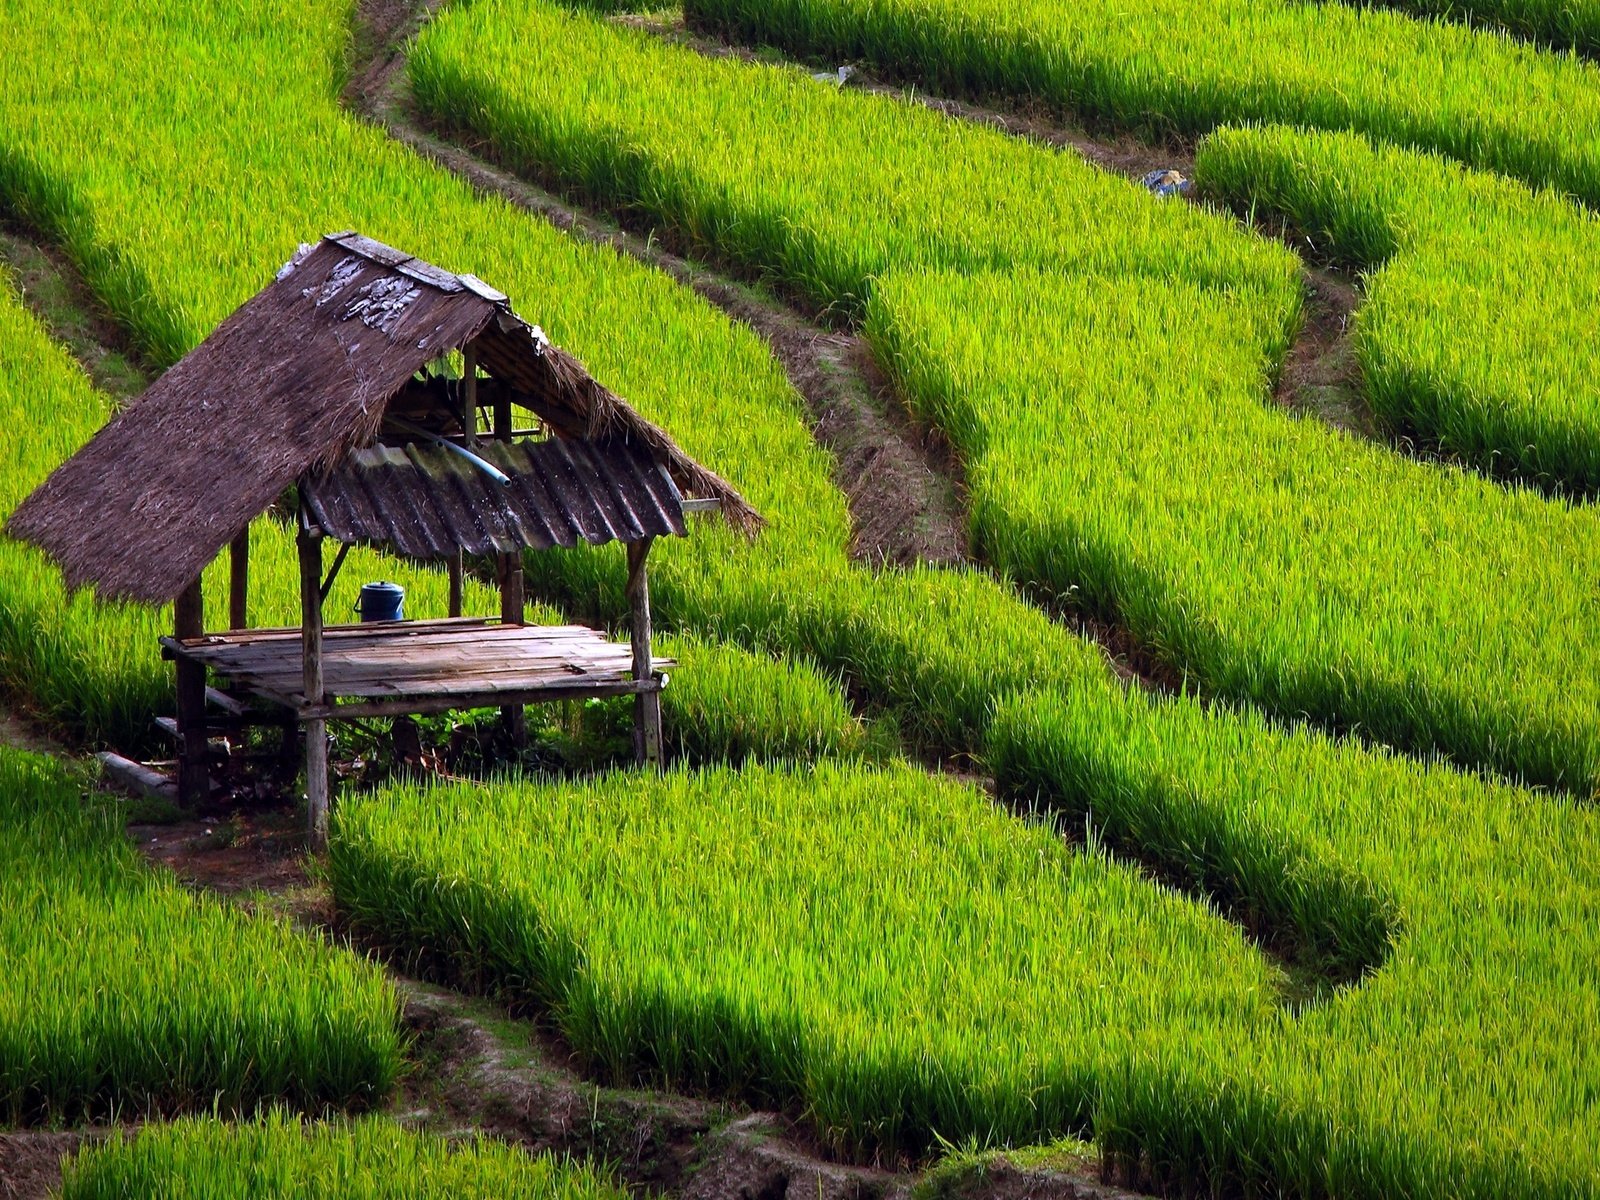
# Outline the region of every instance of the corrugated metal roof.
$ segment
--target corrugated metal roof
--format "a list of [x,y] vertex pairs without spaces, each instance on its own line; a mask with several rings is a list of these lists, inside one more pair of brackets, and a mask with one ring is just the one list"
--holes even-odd
[[636,540],[648,536],[684,536],[683,498],[667,472],[644,447],[615,441],[602,444],[576,439],[556,438],[544,441],[480,442],[473,451],[512,479],[506,486],[458,455],[438,445],[375,446],[355,451],[333,471],[302,484],[302,495],[315,522],[338,541],[388,543],[405,555],[425,559],[446,557],[459,549],[476,554]]

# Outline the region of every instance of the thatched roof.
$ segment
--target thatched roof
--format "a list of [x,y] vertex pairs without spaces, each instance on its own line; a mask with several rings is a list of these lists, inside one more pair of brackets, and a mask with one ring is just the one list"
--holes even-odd
[[432,361],[473,341],[481,366],[523,406],[538,414],[555,436],[647,448],[684,496],[718,500],[731,525],[752,532],[761,520],[729,484],[685,455],[667,434],[590,376],[582,365],[514,313],[504,295],[471,276],[451,274],[358,234],[331,234],[291,259],[270,285],[232,314],[203,342],[118,415],[21,505],[6,524],[6,533],[39,546],[60,563],[70,587],[92,586],[101,595],[156,603],[174,599],[228,543],[302,477],[330,470],[378,435],[390,402]]

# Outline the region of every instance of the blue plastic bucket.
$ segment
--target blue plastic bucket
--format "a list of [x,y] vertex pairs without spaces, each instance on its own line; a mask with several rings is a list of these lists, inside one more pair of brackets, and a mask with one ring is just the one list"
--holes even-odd
[[358,607],[362,623],[386,622],[403,620],[404,587],[390,582],[371,582],[363,585],[360,590]]

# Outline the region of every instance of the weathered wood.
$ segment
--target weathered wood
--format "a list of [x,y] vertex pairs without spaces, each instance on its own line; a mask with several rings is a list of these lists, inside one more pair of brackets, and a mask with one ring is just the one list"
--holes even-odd
[[319,586],[319,598],[325,603],[338,576],[345,562],[351,547],[350,543],[342,543],[326,576]]
[[231,717],[240,718],[248,716],[248,709],[235,699],[212,687],[207,687],[205,691],[206,701],[212,706],[220,709]]
[[177,798],[177,788],[169,778],[141,764],[110,752],[101,752],[97,757],[108,780],[130,792],[151,798],[172,801]]
[[[192,807],[208,801],[210,794],[206,705],[206,667],[198,662],[180,660],[175,664],[177,721],[182,735],[179,767],[178,796],[181,806]],[[204,632],[204,607],[201,581],[198,577],[180,594],[174,606],[174,636],[180,639],[200,637]]]
[[463,402],[462,419],[464,435],[464,444],[467,449],[474,449],[477,439],[478,383],[477,374],[477,349],[475,343],[468,343],[462,350],[464,363],[462,397]]
[[481,692],[453,691],[436,696],[416,696],[403,699],[361,701],[338,705],[324,704],[315,708],[303,707],[298,712],[302,720],[352,720],[404,715],[427,715],[463,709],[496,707],[511,699],[524,704],[544,703],[660,692],[665,685],[659,680],[638,681],[624,679],[606,683],[564,688],[544,688],[521,691],[502,689]]
[[[646,560],[654,538],[649,537],[627,544],[628,574],[626,590],[630,605],[630,625],[633,677],[637,682],[652,678],[654,671],[651,652],[652,630]],[[636,757],[640,763],[662,767],[662,734],[659,690],[638,692],[635,701],[635,723]]]
[[244,529],[230,544],[230,585],[229,598],[230,630],[242,630],[248,628],[248,593],[250,532],[247,524]]
[[[309,704],[320,704],[323,699],[322,601],[321,594],[322,568],[321,539],[310,531],[301,530],[298,540],[302,603],[302,632],[303,694]],[[307,799],[308,835],[313,849],[322,850],[326,844],[328,825],[329,786],[326,723],[321,720],[311,720],[306,724],[304,749]]]
[[464,556],[460,550],[456,550],[448,559],[448,569],[449,591],[448,610],[450,618],[461,618],[464,601]]

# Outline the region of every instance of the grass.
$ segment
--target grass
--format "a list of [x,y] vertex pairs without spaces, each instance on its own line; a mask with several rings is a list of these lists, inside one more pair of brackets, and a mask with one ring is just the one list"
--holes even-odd
[[1280,305],[1287,326],[1298,307],[1294,256],[1187,205],[1165,205],[1080,159],[922,109],[814,83],[806,71],[707,57],[639,30],[563,10],[550,0],[483,0],[445,13],[424,30],[407,64],[413,97],[429,115],[488,142],[500,157],[582,199],[657,224],[691,250],[768,278],[815,309],[859,318],[876,276],[922,266],[977,272],[1023,265],[1085,273],[1127,273],[1232,288],[1255,287]]
[[[642,215],[720,262],[772,276],[819,307],[866,313],[864,330],[912,406],[947,433],[967,463],[974,542],[989,563],[1016,579],[1119,624],[1207,693],[1257,704],[1288,722],[1301,719],[1585,794],[1600,783],[1596,635],[1581,567],[1596,531],[1592,516],[1413,462],[1271,409],[1267,392],[1300,302],[1293,257],[1207,212],[1163,203],[1077,159],[877,97],[817,86],[802,72],[703,56],[540,0],[488,0],[447,14],[424,32],[409,68],[423,108],[487,141],[510,161],[616,210]],[[1552,386],[1525,411],[1561,411],[1567,422],[1485,418],[1508,407],[1437,398],[1454,429],[1478,429],[1478,446],[1521,445],[1548,432],[1528,453],[1579,471],[1583,446],[1600,449],[1583,389],[1583,355],[1551,368],[1520,366],[1552,311],[1589,324],[1576,284],[1513,317],[1515,332],[1474,340],[1446,337],[1459,312],[1405,338],[1427,354],[1445,340],[1499,380],[1499,397]],[[1572,665],[1573,682],[1556,691],[1547,680],[1551,656]],[[1328,208],[1344,213],[1346,189],[1329,189]],[[1464,305],[1485,304],[1484,293],[1463,286]]]
[[[336,110],[332,100],[347,4],[158,6],[127,20],[88,5],[34,2],[6,14],[0,41],[83,48],[0,78],[0,193],[63,243],[111,312],[158,362],[172,361],[252,291],[308,232],[354,226],[509,289],[532,318],[751,497],[774,525],[749,547],[710,531],[660,550],[651,582],[666,622],[712,639],[820,663],[869,703],[893,709],[907,737],[948,752],[982,753],[1008,698],[1034,688],[1063,717],[1012,737],[1038,754],[1039,786],[1076,788],[1086,771],[1144,787],[1152,811],[1209,805],[1232,842],[1182,879],[1348,968],[1383,960],[1375,975],[1304,1010],[1280,1002],[1285,979],[1226,920],[1096,855],[1076,858],[1046,830],[1022,825],[966,789],[858,766],[613,778],[577,791],[524,783],[427,799],[395,792],[345,809],[339,854],[359,855],[365,897],[401,938],[424,928],[464,976],[543,998],[600,1066],[809,1101],[826,1137],[927,1145],[1090,1125],[1107,1146],[1165,1181],[1340,1196],[1593,1194],[1591,947],[1565,931],[1593,928],[1592,828],[1571,805],[1363,753],[1208,710],[1120,693],[1095,646],[1069,635],[999,582],[973,572],[862,573],[848,564],[846,511],[788,387],[762,343],[656,273],[570,241],[437,171]],[[555,599],[612,618],[623,610],[615,554],[535,555],[531,575]],[[1207,305],[1166,331],[1180,348],[1188,320],[1225,338],[1198,360],[1207,370],[1251,340],[1251,294],[1203,287]],[[1022,245],[1015,222],[924,249],[902,230],[895,245],[932,256]],[[1383,856],[1355,853],[1363,823],[1369,843],[1458,885],[1449,909]],[[1175,818],[1133,848],[1171,872],[1188,863]],[[1147,750],[1130,760],[1125,730],[1067,719],[1122,704]],[[1294,815],[1301,795],[1320,821],[1346,820],[1339,838],[1314,839]],[[491,827],[528,855],[474,849],[472,837]],[[1294,296],[1277,296],[1265,327],[1286,334]],[[1071,232],[1049,232],[1053,268],[1070,261]],[[581,945],[531,916],[570,916]],[[1167,288],[1154,263],[1129,277]],[[1197,283],[1172,282],[1176,306]],[[593,883],[596,906],[571,901]],[[1448,526],[1450,506],[1422,514]]]
[[977,791],[901,767],[880,770],[824,765],[812,768],[717,770],[645,779],[620,773],[579,789],[507,781],[487,788],[397,789],[342,806],[330,851],[329,876],[340,909],[373,938],[431,951],[434,968],[452,979],[538,1004],[593,1070],[620,1083],[642,1075],[664,1086],[738,1093],[759,1104],[804,1105],[825,1139],[846,1148],[925,1149],[930,1133],[1024,1139],[1086,1119],[1096,1086],[1138,1061],[1204,1041],[1201,1031],[1273,1020],[1277,976],[1225,920],[1149,886],[1127,867],[1075,852],[1048,827],[1020,824]]
[[513,1196],[530,1200],[622,1200],[626,1193],[593,1168],[549,1157],[531,1157],[519,1149],[486,1139],[454,1143],[438,1136],[409,1130],[384,1117],[309,1126],[278,1112],[257,1122],[234,1126],[211,1120],[185,1120],[169,1125],[147,1127],[134,1136],[120,1136],[80,1151],[65,1163],[62,1200],[119,1200],[131,1196],[160,1196],[168,1200],[425,1200],[498,1200]]
[[1427,149],[1600,204],[1600,69],[1574,57],[1541,50],[1500,34],[1406,16],[1389,8],[1291,0],[1146,0],[1132,9],[1049,0],[685,0],[689,21],[751,43],[767,43],[831,63],[866,60],[936,93],[1034,97],[1055,110],[1157,135],[1198,136],[1230,123],[1271,122],[1364,133],[1375,140]]
[[868,329],[906,397],[950,434],[967,459],[974,531],[980,552],[1002,569],[1126,627],[1158,657],[1181,668],[1204,694],[1251,703],[1289,723],[1299,718],[1406,749],[1445,752],[1461,761],[1588,797],[1600,783],[1600,743],[1592,733],[1600,702],[1600,641],[1587,566],[1599,531],[1593,513],[1498,487],[1468,472],[1423,464],[1264,403],[1272,330],[1247,303],[1170,283],[1158,291],[1115,279],[1073,279],[1020,271],[1008,276],[897,275],[879,281]]
[[997,715],[990,748],[1001,791],[1016,803],[1048,806],[1067,823],[1091,818],[1110,846],[1160,860],[1165,875],[1243,907],[1308,904],[1335,921],[1377,904],[1389,927],[1390,947],[1377,972],[1300,1013],[1273,1037],[1256,1039],[1238,1075],[1256,1083],[1219,1091],[1207,1118],[1160,1134],[1121,1117],[1096,1125],[1096,1138],[1114,1152],[1212,1156],[1225,1174],[1298,1196],[1590,1196],[1600,1176],[1600,1141],[1591,1111],[1600,1064],[1585,1031],[1597,1017],[1595,915],[1600,904],[1600,830],[1593,807],[1525,792],[1304,732],[1287,737],[1256,714],[1209,711],[1183,701],[1152,707],[1135,697],[1058,698],[1015,696]]
[[[935,1140],[989,1147],[1091,1132],[1110,1161],[1155,1186],[1204,1192],[1257,1188],[1301,1196],[1591,1196],[1600,1149],[1588,1106],[1600,1065],[1585,1036],[1596,1016],[1593,928],[1600,869],[1592,811],[1307,734],[1286,737],[1259,718],[1105,692],[1097,700],[1028,694],[1001,706],[991,749],[1003,789],[1025,810],[1041,801],[1060,824],[1019,822],[974,790],[907,770],[830,766],[609,777],[577,790],[523,783],[390,790],[340,809],[329,868],[340,909],[373,937],[429,951],[434,972],[536,1007],[602,1078],[728,1093],[803,1112],[827,1142],[860,1153],[925,1152]],[[1101,840],[1161,859],[1168,874],[1239,909],[1301,904],[1358,940],[1378,928],[1376,972],[1305,1007],[1282,1003],[1283,976],[1212,912],[1156,888],[1098,848]],[[1088,852],[1075,851],[1059,833],[1091,828]]]
[[[1600,7],[1591,0],[1371,0],[1377,4],[1424,17],[1462,21],[1491,30],[1501,30],[1546,46],[1572,49],[1591,57],[1600,51]],[[1346,0],[1363,4],[1369,0]]]
[[194,895],[144,867],[106,809],[85,800],[71,778],[48,759],[0,747],[0,823],[7,835],[0,847],[0,1025],[0,1122],[81,1121],[197,1109],[242,1112],[276,1099],[307,1109],[370,1105],[387,1097],[401,1064],[397,1001],[377,968],[278,922],[255,918]]
[[1590,499],[1600,488],[1600,396],[1593,347],[1600,342],[1600,284],[1590,272],[1572,268],[1600,251],[1600,221],[1562,196],[1396,147],[1375,147],[1360,135],[1255,128],[1221,130],[1201,143],[1196,171],[1204,187],[1245,211],[1282,214],[1322,252],[1364,272],[1364,302],[1356,315],[1356,346],[1371,404],[1393,433],[1416,437],[1491,474]]

